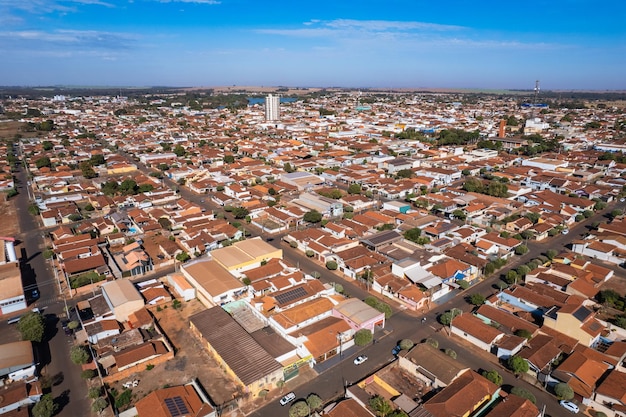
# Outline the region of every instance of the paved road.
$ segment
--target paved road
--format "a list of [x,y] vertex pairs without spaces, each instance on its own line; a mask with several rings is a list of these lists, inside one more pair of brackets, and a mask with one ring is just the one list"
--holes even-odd
[[40,308],[44,313],[47,325],[46,340],[36,346],[41,369],[48,375],[56,377],[56,384],[52,388],[52,395],[60,406],[57,416],[81,416],[90,414],[90,401],[87,397],[86,383],[80,378],[80,368],[69,361],[69,351],[70,345],[67,338],[61,328],[58,317],[64,313],[64,305],[57,282],[47,261],[43,258],[42,253],[45,248],[38,218],[27,213],[30,202],[27,190],[27,174],[20,164],[16,172],[17,186],[19,194],[15,197],[21,233],[17,238],[21,241],[17,247],[20,253],[23,284],[27,294],[33,289],[37,288],[41,297],[30,306]]

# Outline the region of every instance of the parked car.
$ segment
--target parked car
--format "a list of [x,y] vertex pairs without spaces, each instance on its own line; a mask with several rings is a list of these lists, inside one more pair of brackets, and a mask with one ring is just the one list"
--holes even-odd
[[37,289],[33,289],[35,290],[32,290],[31,295],[32,299],[38,299],[39,297],[39,291]]
[[399,346],[395,346],[392,350],[392,354],[395,356],[397,356],[400,352],[403,349]]
[[563,229],[561,233],[564,235],[567,235],[569,232],[569,230],[567,229]]
[[361,355],[357,357],[353,361],[355,365],[359,365],[367,361],[368,357],[365,355]]
[[288,393],[280,399],[280,405],[283,406],[294,400],[296,397],[294,392],[290,392]]
[[558,402],[560,405],[569,411],[575,414],[576,414],[579,412],[579,408],[575,403],[568,401],[562,400]]

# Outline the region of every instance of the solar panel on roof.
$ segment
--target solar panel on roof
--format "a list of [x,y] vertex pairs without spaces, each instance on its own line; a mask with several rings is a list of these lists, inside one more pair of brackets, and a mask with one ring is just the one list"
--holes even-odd
[[189,410],[183,400],[180,396],[165,398],[164,402],[169,412],[172,417],[176,417],[189,414]]
[[275,296],[276,301],[280,304],[285,304],[298,299],[306,296],[308,291],[303,287],[296,287],[284,293]]
[[573,316],[581,322],[583,322],[591,313],[591,311],[584,307],[579,307],[573,314]]

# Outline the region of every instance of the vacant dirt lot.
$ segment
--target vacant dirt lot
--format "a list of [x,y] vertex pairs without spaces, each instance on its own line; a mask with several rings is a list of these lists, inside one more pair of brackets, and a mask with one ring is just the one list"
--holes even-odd
[[5,201],[6,194],[1,192],[0,199],[0,221],[0,236],[15,237],[19,234],[19,223],[17,217],[16,210],[12,200]]
[[[189,332],[188,317],[206,308],[198,301],[193,300],[189,302],[183,302],[182,308],[175,310],[170,303],[158,312],[156,307],[151,309],[159,324],[174,346],[176,350],[175,358],[167,363],[155,366],[152,370],[146,370],[130,378],[140,380],[138,386],[132,389],[134,400],[140,399],[154,390],[165,387],[188,383],[194,378],[198,379],[209,395],[214,403],[221,404],[228,402],[237,390],[237,384],[229,377],[200,345],[198,340]],[[119,393],[123,391],[122,383],[128,381],[124,380],[115,385]]]

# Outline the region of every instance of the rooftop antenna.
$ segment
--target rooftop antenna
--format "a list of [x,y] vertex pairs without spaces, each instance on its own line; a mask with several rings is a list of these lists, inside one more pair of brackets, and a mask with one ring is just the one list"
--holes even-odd
[[534,119],[535,108],[537,103],[537,100],[540,89],[539,80],[536,80],[535,83],[534,91],[534,95],[532,104],[531,113],[531,119]]

